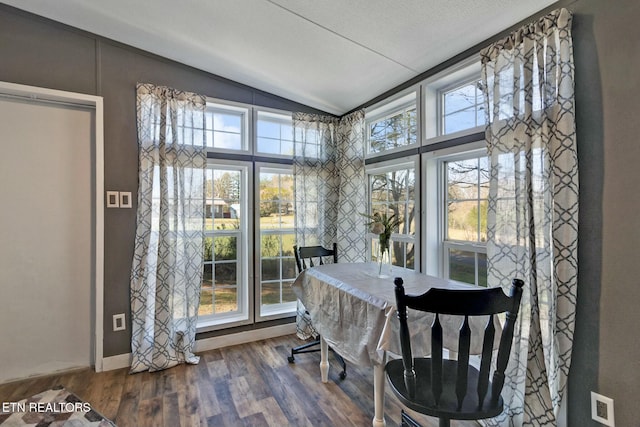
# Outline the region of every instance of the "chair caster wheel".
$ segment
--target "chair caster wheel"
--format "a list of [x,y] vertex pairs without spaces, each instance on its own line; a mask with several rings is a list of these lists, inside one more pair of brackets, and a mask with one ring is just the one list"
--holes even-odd
[[290,363],[294,363],[295,361],[294,357],[292,356],[288,356],[288,362]]
[[347,375],[345,371],[343,371],[339,374],[339,378],[342,380],[344,380],[345,379]]

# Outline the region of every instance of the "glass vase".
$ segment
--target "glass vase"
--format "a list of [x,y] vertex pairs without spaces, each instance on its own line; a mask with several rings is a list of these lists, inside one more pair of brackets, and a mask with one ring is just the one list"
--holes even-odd
[[390,252],[389,248],[384,249],[380,248],[380,252],[378,256],[378,278],[387,278],[391,276],[391,261]]

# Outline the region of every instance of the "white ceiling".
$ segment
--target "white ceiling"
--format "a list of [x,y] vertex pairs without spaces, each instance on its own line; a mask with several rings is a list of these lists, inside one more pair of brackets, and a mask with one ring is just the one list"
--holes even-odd
[[183,63],[334,114],[342,114],[458,54],[555,2],[555,0],[174,0],[2,0],[1,2]]

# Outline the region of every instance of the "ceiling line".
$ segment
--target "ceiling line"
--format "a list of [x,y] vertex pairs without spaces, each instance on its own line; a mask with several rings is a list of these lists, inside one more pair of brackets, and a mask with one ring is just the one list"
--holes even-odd
[[343,35],[298,13],[292,10],[277,3],[273,0],[264,0],[306,21],[335,35],[356,45],[369,51],[394,63],[414,73],[418,73],[420,72],[390,57],[367,46],[361,43]]

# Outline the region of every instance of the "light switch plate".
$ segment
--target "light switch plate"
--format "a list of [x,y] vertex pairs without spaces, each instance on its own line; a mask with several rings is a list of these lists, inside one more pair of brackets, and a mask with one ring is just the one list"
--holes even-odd
[[131,208],[132,206],[131,196],[131,192],[119,192],[119,202],[120,208]]
[[115,191],[107,191],[106,193],[107,197],[106,206],[108,208],[118,208],[120,199],[119,196],[119,192]]

